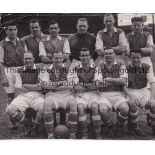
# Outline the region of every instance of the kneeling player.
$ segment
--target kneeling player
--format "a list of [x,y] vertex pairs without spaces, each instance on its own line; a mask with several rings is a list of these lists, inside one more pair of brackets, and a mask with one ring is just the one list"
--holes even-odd
[[44,115],[45,127],[48,133],[48,138],[50,139],[54,138],[53,132],[54,130],[54,118],[53,114],[58,108],[69,109],[69,116],[68,125],[70,132],[70,138],[74,139],[76,138],[75,135],[77,128],[77,105],[75,100],[72,94],[71,87],[72,89],[72,84],[69,84],[68,77],[67,78],[69,69],[66,68],[63,63],[63,56],[62,52],[58,52],[53,54],[53,64],[50,66],[49,67],[47,71],[44,75],[44,81],[43,79],[44,84],[44,88],[49,90],[50,91],[46,93],[45,100],[45,108]]
[[100,107],[99,109],[101,114],[102,120],[104,124],[106,130],[111,131],[113,128],[112,112],[113,108],[117,113],[116,126],[116,133],[119,137],[120,136],[123,128],[123,125],[128,118],[129,106],[128,108],[127,100],[126,100],[122,91],[123,85],[125,85],[127,80],[127,75],[125,72],[125,66],[120,63],[117,63],[116,60],[116,56],[113,49],[106,49],[105,52],[105,63],[101,63],[100,67],[102,74],[102,83],[99,84],[99,92],[100,90],[99,96],[100,94],[100,99],[99,104],[100,102]]
[[19,91],[20,93],[8,106],[6,110],[7,114],[16,122],[24,124],[27,130],[26,131],[27,133],[30,129],[30,124],[29,120],[25,117],[25,113],[26,109],[30,108],[34,109],[37,113],[36,119],[35,122],[37,123],[41,123],[43,119],[42,119],[44,107],[44,97],[41,92],[42,88],[43,87],[39,86],[39,71],[40,71],[34,63],[33,64],[34,60],[32,53],[29,52],[28,54],[28,52],[24,54],[24,66],[18,70],[18,72],[16,76],[16,92]]
[[[128,71],[128,91],[126,88],[126,92],[129,97],[129,105],[130,109],[129,116],[129,120],[128,125],[129,129],[130,129],[140,135],[143,135],[144,133],[138,126],[138,106],[143,107],[150,110],[150,111],[148,114],[148,122],[151,126],[154,134],[155,134],[155,80],[154,76],[150,70],[150,66],[148,64],[142,63],[141,62],[142,57],[141,55],[141,51],[136,50],[131,52],[131,65],[130,63],[127,67]],[[149,91],[147,88],[147,83],[149,82],[151,86],[151,90]]]
[[88,108],[91,110],[92,114],[92,120],[94,131],[95,131],[96,139],[101,139],[101,118],[98,111],[98,106],[99,108],[98,101],[98,93],[96,85],[96,82],[101,79],[102,80],[100,77],[100,74],[98,74],[98,68],[91,64],[91,58],[89,49],[83,48],[80,53],[81,65],[77,66],[75,69],[75,73],[74,75],[76,79],[75,80],[76,85],[74,86],[75,92],[75,96],[78,106],[78,113],[79,117],[78,118],[80,127],[82,131],[82,139],[86,139],[87,137],[87,125],[86,108]]

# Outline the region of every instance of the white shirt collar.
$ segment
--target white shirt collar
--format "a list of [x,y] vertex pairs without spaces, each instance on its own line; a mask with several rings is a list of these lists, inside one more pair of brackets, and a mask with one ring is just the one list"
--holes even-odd
[[[52,64],[47,68],[51,70],[53,68],[53,64]],[[62,67],[65,67],[64,63],[63,65],[62,63]]]
[[[103,32],[107,32],[107,28],[106,27],[103,31]],[[114,32],[117,32],[117,30],[114,26]]]
[[[142,63],[139,63],[141,64],[137,67],[141,67],[142,65]],[[132,67],[134,67],[132,63],[133,62],[130,63]]]
[[[96,67],[95,66],[95,65],[91,63],[90,66],[92,68]],[[80,68],[82,68],[82,63],[80,63]]]
[[[6,39],[6,42],[8,42],[10,41],[9,37],[6,37],[5,41]],[[17,37],[18,42],[19,40],[19,38]]]
[[[116,60],[114,61],[114,65],[117,64],[118,64]],[[106,61],[102,62],[107,66]]]
[[[33,65],[33,69],[37,69],[36,65],[34,63]],[[25,64],[23,67],[23,70],[26,70]]]
[[[135,34],[132,30],[131,34]],[[142,29],[141,34],[144,32]]]
[[[40,36],[42,37],[44,35],[41,31],[41,35]],[[34,35],[32,34],[31,34],[32,36]]]
[[[62,37],[61,36],[57,36],[58,41],[59,40],[62,40]],[[50,39],[50,35],[47,35],[47,39],[45,40],[49,41]]]

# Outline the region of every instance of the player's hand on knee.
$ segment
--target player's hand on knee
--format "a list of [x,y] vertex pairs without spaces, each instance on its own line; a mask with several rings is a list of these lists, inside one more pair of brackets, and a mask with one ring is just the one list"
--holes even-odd
[[155,100],[154,99],[150,99],[148,102],[148,104],[151,109],[155,109]]
[[2,79],[2,83],[3,87],[9,87],[9,81],[5,78],[6,79]]
[[136,96],[135,95],[131,95],[129,101],[129,105],[132,106],[138,106],[139,104],[139,102]]
[[42,87],[44,87],[44,88],[48,86],[46,85],[48,85],[46,81],[40,81],[39,85]]

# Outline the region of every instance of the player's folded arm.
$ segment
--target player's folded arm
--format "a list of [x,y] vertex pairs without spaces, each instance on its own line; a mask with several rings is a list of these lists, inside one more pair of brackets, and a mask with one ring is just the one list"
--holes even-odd
[[22,86],[18,85],[15,85],[15,90],[16,94],[26,93],[30,91],[30,90],[26,88],[21,85]]
[[62,81],[58,81],[57,84],[57,88],[56,86],[55,90],[60,91],[70,89],[74,88],[73,87],[73,85],[66,80]]
[[76,91],[81,91],[79,90],[83,91],[86,90],[86,86],[85,88],[81,83],[81,85],[78,83],[74,85],[73,89]]
[[28,89],[30,91],[38,91],[42,90],[42,87],[38,84],[23,84],[22,87]]
[[110,84],[117,85],[127,85],[127,79],[124,77],[117,78],[107,77],[109,78],[105,78],[106,82],[109,82]]

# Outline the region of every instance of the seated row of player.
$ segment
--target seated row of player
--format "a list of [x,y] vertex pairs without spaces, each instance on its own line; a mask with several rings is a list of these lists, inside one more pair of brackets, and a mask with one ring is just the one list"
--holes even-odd
[[[34,59],[32,53],[28,52],[24,53],[24,66],[18,70],[16,77],[16,88],[20,93],[11,103],[7,108],[6,111],[10,118],[17,122],[24,124],[27,130],[29,127],[29,122],[25,116],[25,112],[27,108],[33,108],[37,113],[35,121],[37,125],[44,122],[46,130],[48,134],[48,138],[54,138],[53,132],[54,130],[54,113],[59,108],[64,108],[65,110],[69,110],[69,116],[67,125],[70,133],[70,138],[76,138],[77,126],[78,124],[80,127],[82,132],[81,137],[84,139],[88,138],[88,131],[86,112],[87,107],[91,112],[91,118],[94,132],[95,132],[96,139],[101,139],[101,125],[103,125],[103,130],[110,132],[115,126],[117,135],[122,133],[124,123],[128,120],[128,128],[133,131],[137,132],[139,134],[144,134],[138,126],[138,106],[143,107],[150,110],[149,111],[147,120],[155,135],[155,80],[154,76],[150,70],[150,65],[141,62],[142,56],[140,51],[136,50],[131,52],[130,58],[132,63],[126,66],[116,61],[116,55],[113,49],[105,49],[105,62],[101,63],[99,67],[96,67],[91,61],[91,55],[89,49],[83,48],[80,52],[80,59],[81,61],[79,65],[75,67],[75,72],[71,72],[72,66],[70,69],[64,66],[63,61],[63,56],[62,52],[53,53],[53,64],[51,64],[46,71],[34,64]],[[112,112],[114,109],[117,114],[116,122],[114,122]],[[151,85],[150,92],[147,88],[148,83]],[[33,68],[34,72],[30,72]],[[46,90],[46,94],[42,93]],[[43,70],[43,72],[39,71]]]

